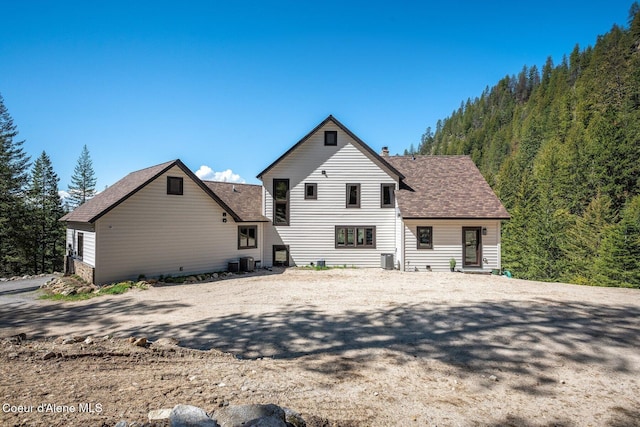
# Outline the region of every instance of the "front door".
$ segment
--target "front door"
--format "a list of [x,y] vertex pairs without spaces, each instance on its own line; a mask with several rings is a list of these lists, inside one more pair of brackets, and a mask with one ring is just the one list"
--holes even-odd
[[462,237],[463,251],[463,267],[481,267],[482,252],[481,237],[481,227],[463,227]]

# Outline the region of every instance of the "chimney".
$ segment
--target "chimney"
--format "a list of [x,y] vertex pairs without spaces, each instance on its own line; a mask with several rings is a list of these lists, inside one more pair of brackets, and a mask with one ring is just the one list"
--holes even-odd
[[389,150],[387,146],[383,146],[385,147],[382,147],[381,154],[382,157],[388,157],[389,155]]

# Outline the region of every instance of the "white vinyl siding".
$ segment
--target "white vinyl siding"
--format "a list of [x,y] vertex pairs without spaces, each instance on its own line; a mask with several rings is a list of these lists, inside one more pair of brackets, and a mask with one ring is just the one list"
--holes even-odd
[[[238,224],[227,214],[227,222],[223,222],[223,209],[178,167],[174,167],[116,207],[96,222],[98,241],[97,251],[99,262],[96,266],[96,283],[101,284],[124,279],[134,279],[141,274],[150,277],[193,274],[223,270],[227,270],[227,263],[240,257],[250,256],[260,260],[262,241],[262,223],[241,223],[245,225],[258,225],[258,248],[238,250]],[[181,196],[167,195],[167,176],[184,177],[184,190]]]
[[74,255],[77,254],[78,233],[83,233],[83,254],[82,261],[87,264],[95,267],[96,251],[96,234],[92,225],[84,223],[72,223],[67,224],[65,254],[66,256],[70,244]]
[[[500,249],[500,230],[501,222],[497,220],[405,220],[404,224],[405,256],[404,269],[413,272],[416,268],[420,271],[427,271],[427,264],[434,271],[449,271],[449,260],[452,258],[456,259],[456,269],[463,270],[462,259],[462,227],[478,227],[487,229],[486,235],[481,235],[482,245],[481,259],[486,259],[486,263],[482,261],[482,267],[476,268],[467,268],[467,270],[481,270],[488,271],[501,268]],[[433,227],[433,249],[417,249],[417,240],[416,233],[419,226],[428,226]]]
[[[276,244],[290,245],[291,264],[301,266],[324,259],[327,265],[342,265],[364,267],[380,267],[380,253],[396,253],[396,210],[381,208],[381,183],[398,185],[398,181],[372,160],[370,153],[363,152],[349,136],[332,123],[327,123],[263,176],[265,215],[273,221],[273,192],[272,185],[274,179],[289,179],[290,185],[289,209],[290,221],[288,226],[276,226],[270,231],[264,254],[270,257],[271,245]],[[375,248],[335,248],[336,226],[366,226],[375,227]],[[347,183],[360,185],[360,208],[346,208]],[[324,146],[324,130],[337,130],[338,142],[336,146]],[[305,183],[317,183],[317,199],[305,200]]]

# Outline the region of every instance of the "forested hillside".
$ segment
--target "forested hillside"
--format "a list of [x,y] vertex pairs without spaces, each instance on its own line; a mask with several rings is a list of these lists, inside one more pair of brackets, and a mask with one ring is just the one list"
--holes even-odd
[[503,267],[522,278],[616,286],[640,286],[640,7],[634,2],[627,27],[614,26],[607,34],[600,36],[593,47],[577,47],[557,65],[549,58],[541,69],[525,66],[517,76],[507,76],[477,98],[468,100],[448,118],[438,122],[435,132],[427,128],[418,150],[421,154],[466,154],[471,156],[512,215],[512,219],[503,227]]

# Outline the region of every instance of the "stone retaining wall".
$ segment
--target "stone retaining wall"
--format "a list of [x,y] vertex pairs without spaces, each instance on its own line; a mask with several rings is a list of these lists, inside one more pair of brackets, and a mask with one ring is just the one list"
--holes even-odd
[[94,284],[95,270],[93,266],[87,264],[80,260],[74,258],[72,260],[73,264],[73,268],[76,275],[80,277],[89,283]]

